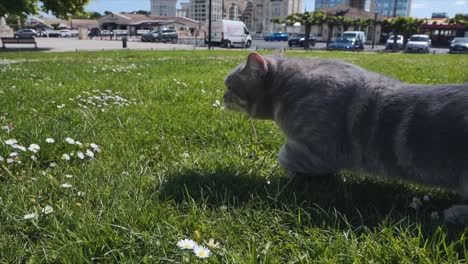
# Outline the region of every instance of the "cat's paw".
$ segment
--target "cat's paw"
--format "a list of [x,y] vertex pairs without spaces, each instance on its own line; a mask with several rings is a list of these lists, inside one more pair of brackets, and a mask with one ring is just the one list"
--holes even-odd
[[444,218],[445,222],[452,224],[467,224],[468,222],[468,205],[455,205],[445,210],[444,211]]

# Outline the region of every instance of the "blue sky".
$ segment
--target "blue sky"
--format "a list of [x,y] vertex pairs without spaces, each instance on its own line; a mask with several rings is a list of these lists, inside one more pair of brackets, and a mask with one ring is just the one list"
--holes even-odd
[[[426,18],[430,17],[432,13],[445,12],[452,18],[456,13],[468,13],[468,0],[413,0],[412,5],[411,16],[421,18]],[[91,0],[89,4],[85,7],[87,11],[96,11],[102,13],[107,10],[115,13],[122,12],[128,12],[140,10],[150,10],[150,0]],[[305,5],[307,6],[307,10],[314,10],[314,0],[303,0]],[[183,2],[188,2],[188,0],[183,0]]]

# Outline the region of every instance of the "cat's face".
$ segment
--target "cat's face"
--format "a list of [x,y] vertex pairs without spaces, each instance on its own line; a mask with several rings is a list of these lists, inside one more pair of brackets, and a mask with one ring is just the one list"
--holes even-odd
[[229,74],[225,80],[225,84],[227,89],[223,97],[225,109],[234,111],[243,112],[251,116],[255,116],[259,101],[261,101],[264,96],[264,81],[263,77],[268,70],[266,61],[261,56],[256,53],[251,53],[248,58],[246,63],[243,63],[238,66]]

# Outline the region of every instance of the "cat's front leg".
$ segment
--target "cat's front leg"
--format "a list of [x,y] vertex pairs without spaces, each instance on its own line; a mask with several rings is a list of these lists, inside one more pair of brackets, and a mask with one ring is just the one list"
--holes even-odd
[[309,177],[315,175],[324,175],[331,174],[337,172],[334,170],[320,156],[310,151],[308,147],[304,144],[299,143],[292,141],[288,141],[280,150],[278,159],[281,167],[287,171],[290,177],[304,177],[305,175]]

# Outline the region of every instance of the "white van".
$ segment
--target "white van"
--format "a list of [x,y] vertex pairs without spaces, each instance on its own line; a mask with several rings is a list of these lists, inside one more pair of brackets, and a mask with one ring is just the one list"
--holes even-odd
[[[212,22],[211,39],[211,44],[216,45],[223,46],[229,48],[237,46],[247,48],[251,46],[252,42],[252,38],[249,31],[243,21],[225,20],[216,20]],[[208,43],[208,35],[205,38],[205,43]]]
[[366,41],[366,36],[364,32],[362,31],[344,31],[340,37],[345,38],[352,42],[354,48],[355,47],[356,49],[360,49],[364,50],[364,44]]

